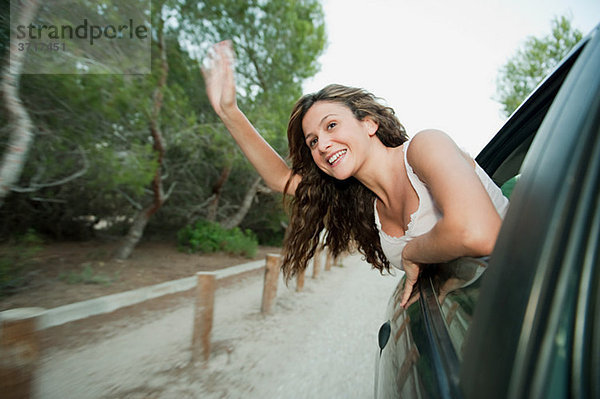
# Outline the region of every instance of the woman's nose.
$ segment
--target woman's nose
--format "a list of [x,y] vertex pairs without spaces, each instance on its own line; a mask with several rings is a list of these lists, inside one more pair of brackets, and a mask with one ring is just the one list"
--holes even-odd
[[319,151],[324,152],[326,152],[331,145],[331,142],[327,135],[321,135],[318,139],[318,147]]

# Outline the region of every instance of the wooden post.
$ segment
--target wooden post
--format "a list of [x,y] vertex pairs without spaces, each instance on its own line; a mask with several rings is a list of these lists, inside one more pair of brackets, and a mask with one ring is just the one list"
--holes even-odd
[[302,291],[304,286],[305,274],[306,270],[303,270],[297,274],[297,283],[296,290],[297,292],[301,292]]
[[194,324],[192,342],[192,360],[194,363],[200,360],[209,361],[211,346],[211,332],[213,323],[214,305],[216,283],[215,272],[197,272],[197,278],[196,297],[194,317]]
[[274,254],[266,254],[266,265],[264,279],[263,295],[262,298],[261,312],[266,314],[270,312],[273,301],[275,299],[277,292],[277,287],[279,278],[280,262],[280,255]]
[[331,269],[333,259],[332,258],[331,252],[328,250],[327,250],[325,266],[325,270],[328,271],[332,270]]
[[32,387],[35,373],[38,363],[40,354],[38,333],[37,333],[39,317],[45,310],[41,308],[19,308],[6,311],[0,313],[0,391],[3,398],[29,398],[33,395]]
[[320,271],[321,265],[321,259],[322,247],[319,245],[316,250],[313,259],[313,278],[317,278]]

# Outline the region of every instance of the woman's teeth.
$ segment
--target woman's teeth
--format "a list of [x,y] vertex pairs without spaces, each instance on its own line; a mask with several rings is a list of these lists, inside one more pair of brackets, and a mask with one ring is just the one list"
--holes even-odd
[[328,163],[331,164],[332,164],[339,158],[344,155],[347,151],[348,150],[342,150],[336,153],[328,159]]

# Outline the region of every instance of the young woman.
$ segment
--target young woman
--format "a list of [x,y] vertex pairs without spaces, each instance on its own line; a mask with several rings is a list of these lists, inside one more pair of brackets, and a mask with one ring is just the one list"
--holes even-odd
[[410,140],[391,108],[384,106],[371,94],[363,90],[339,85],[330,85],[318,92],[303,96],[293,108],[288,127],[291,169],[258,133],[236,105],[232,47],[229,41],[215,45],[203,71],[211,104],[244,153],[271,189],[292,195],[290,222],[284,245],[283,271],[287,279],[305,269],[318,244],[321,231],[326,230],[326,244],[336,256],[354,242],[370,264],[381,271],[388,270],[390,264],[405,271],[406,279],[401,306],[406,306],[423,265],[444,262],[463,256],[488,256],[493,249],[508,201],[483,170],[444,133],[437,130],[426,130],[418,133]]

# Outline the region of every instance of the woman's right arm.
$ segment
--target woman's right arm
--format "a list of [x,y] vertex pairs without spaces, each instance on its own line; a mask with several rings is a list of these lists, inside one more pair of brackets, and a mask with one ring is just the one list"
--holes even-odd
[[[269,188],[282,193],[292,172],[285,162],[279,155],[264,139],[256,130],[238,107],[236,100],[233,65],[233,50],[230,40],[215,44],[202,69],[206,84],[207,93],[212,106],[227,128],[245,155],[263,179]],[[294,195],[297,186],[301,179],[300,175],[294,175],[286,193]]]

